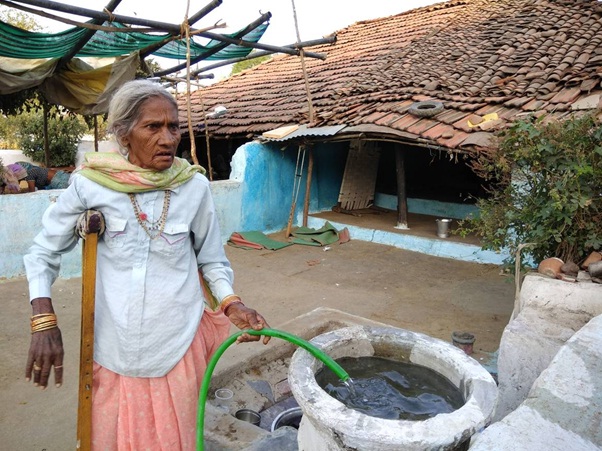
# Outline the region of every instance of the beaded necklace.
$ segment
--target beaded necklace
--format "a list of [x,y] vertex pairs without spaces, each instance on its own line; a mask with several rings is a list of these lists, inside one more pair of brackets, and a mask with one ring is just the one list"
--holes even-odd
[[167,189],[164,193],[164,199],[162,212],[157,221],[148,221],[148,215],[142,211],[136,199],[135,194],[129,192],[128,194],[134,210],[135,215],[140,225],[152,241],[153,240],[159,237],[164,230],[170,202],[170,198],[171,192]]

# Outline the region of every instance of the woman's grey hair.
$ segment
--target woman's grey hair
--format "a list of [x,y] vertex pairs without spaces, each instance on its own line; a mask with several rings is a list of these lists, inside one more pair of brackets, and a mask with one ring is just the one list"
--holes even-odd
[[132,129],[138,121],[142,104],[147,100],[154,97],[161,97],[170,101],[177,110],[177,103],[173,96],[162,86],[158,83],[152,81],[141,79],[128,81],[116,91],[109,105],[108,124],[107,130],[114,134],[116,140],[119,146],[119,151],[126,156],[129,150],[122,145],[122,140]]

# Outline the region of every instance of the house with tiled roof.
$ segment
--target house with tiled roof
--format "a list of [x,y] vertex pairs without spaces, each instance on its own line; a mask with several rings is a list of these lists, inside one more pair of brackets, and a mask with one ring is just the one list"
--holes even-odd
[[[560,120],[572,114],[593,111],[602,108],[602,2],[591,0],[451,0],[388,17],[358,22],[333,34],[333,42],[311,47],[311,52],[323,55],[325,59],[280,55],[253,68],[192,93],[190,117],[200,162],[208,166],[207,154],[229,164],[242,145],[255,144],[247,153],[256,158],[272,158],[275,162],[258,164],[254,182],[267,184],[260,190],[272,198],[274,190],[286,193],[276,203],[290,206],[300,181],[309,186],[305,209],[310,212],[335,208],[351,212],[374,205],[397,210],[396,227],[407,227],[407,211],[461,218],[474,206],[475,198],[486,195],[483,183],[467,166],[479,151],[495,144],[495,133],[517,120],[537,114]],[[187,100],[180,97],[181,119],[185,138],[188,132]],[[289,212],[281,213],[267,222],[274,229],[286,222]],[[223,116],[208,114],[217,106],[224,106],[228,112]]]

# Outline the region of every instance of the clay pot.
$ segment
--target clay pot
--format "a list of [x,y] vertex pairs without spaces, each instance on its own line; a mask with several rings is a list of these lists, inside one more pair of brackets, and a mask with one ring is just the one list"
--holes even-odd
[[551,257],[541,261],[538,267],[538,272],[545,275],[549,277],[556,278],[561,272],[561,267],[565,264],[562,260],[556,257]]

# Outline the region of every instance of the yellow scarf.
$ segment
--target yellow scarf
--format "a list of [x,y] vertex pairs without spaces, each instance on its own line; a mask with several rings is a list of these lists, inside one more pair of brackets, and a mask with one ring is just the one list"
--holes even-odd
[[117,152],[91,152],[85,154],[84,161],[77,171],[87,178],[103,186],[118,192],[133,193],[172,189],[176,188],[189,180],[198,172],[205,174],[205,169],[198,165],[192,165],[184,159],[176,157],[171,167],[163,171],[155,171],[151,169],[145,169],[130,163],[124,156]]

